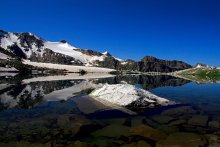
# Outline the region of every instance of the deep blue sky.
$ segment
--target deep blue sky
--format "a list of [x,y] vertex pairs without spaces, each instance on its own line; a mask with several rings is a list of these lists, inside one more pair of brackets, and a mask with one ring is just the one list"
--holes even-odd
[[199,62],[206,63],[212,65],[220,66],[220,0],[0,0],[1,7],[0,12],[1,16],[0,21],[0,29],[12,32],[32,32],[47,40],[54,41],[59,41],[64,39],[68,41],[73,45],[80,48],[92,49],[103,52],[107,50],[112,54],[123,59],[131,58],[137,60],[141,59],[144,55],[149,55],[164,59],[173,59],[182,60],[192,64]]

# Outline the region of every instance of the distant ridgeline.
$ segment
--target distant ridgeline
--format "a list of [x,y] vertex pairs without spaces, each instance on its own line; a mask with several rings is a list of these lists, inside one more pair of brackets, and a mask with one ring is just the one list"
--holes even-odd
[[22,33],[13,33],[0,30],[0,55],[1,67],[5,67],[6,59],[8,63],[11,59],[19,61],[23,59],[27,59],[34,62],[53,63],[67,65],[92,66],[109,68],[119,70],[123,70],[145,72],[171,72],[191,68],[192,66],[188,64],[181,61],[177,61],[175,60],[171,61],[167,60],[161,60],[154,57],[148,56],[144,57],[141,61],[125,60],[120,59],[113,56],[107,52],[101,53],[96,51],[90,50],[80,49],[70,45],[67,41],[63,40],[59,42],[53,42],[47,41],[33,34],[28,32]]
[[189,79],[194,80],[200,82],[215,82],[220,81],[220,69],[216,67],[205,65],[207,64],[203,64],[199,63],[200,64],[197,64],[194,68],[188,69],[181,71],[178,72],[178,74]]

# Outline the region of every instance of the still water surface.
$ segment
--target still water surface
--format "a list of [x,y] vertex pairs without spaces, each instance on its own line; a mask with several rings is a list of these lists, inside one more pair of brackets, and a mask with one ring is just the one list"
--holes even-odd
[[[204,84],[199,84],[186,80],[169,76],[155,76],[137,75],[95,78],[84,79],[84,77],[72,78],[63,78],[57,77],[51,78],[45,77],[37,79],[31,76],[26,76],[9,74],[0,76],[0,138],[1,146],[27,146],[34,145],[39,146],[43,145],[48,146],[56,145],[63,146],[132,146],[168,146],[181,144],[187,146],[217,146],[220,141],[220,84],[216,83]],[[87,95],[89,89],[93,88],[100,84],[104,83],[113,84],[124,83],[128,83],[152,92],[157,95],[175,101],[179,105],[149,109],[140,109],[109,107]]]

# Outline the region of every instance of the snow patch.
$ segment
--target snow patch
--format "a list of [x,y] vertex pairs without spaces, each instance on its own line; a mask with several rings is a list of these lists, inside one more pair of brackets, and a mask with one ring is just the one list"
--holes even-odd
[[9,34],[5,34],[4,37],[1,38],[1,44],[0,44],[2,48],[7,49],[8,46],[11,46],[15,44],[18,40],[18,36],[16,36],[16,35],[12,33],[7,33]]
[[121,62],[122,65],[125,65],[129,62]]
[[114,58],[119,61],[121,62],[125,60],[118,58],[117,58],[113,56],[113,58]]
[[9,56],[0,52],[0,59],[6,59],[4,60],[11,58]]
[[109,53],[106,51],[101,54],[105,55],[108,55]]
[[45,42],[44,45],[44,47],[49,49],[57,53],[63,54],[74,58],[77,60],[81,61],[83,63],[87,66],[92,66],[92,62],[97,61],[95,60],[103,61],[105,57],[103,56],[91,56],[84,54],[79,51],[78,51],[74,49],[78,49],[76,47],[72,46],[71,45],[67,43],[55,42]]

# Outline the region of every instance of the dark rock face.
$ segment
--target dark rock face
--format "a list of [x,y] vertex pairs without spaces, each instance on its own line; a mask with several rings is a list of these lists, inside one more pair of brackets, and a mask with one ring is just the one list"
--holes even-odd
[[97,61],[97,64],[102,67],[115,69],[119,69],[118,68],[120,64],[120,61],[119,61],[112,57],[106,57],[104,60],[104,61],[99,62],[101,61]]
[[26,59],[27,58],[25,53],[19,48],[21,47],[19,47],[15,44],[11,46],[10,49],[12,52],[13,53],[18,57],[21,58]]
[[126,60],[125,63],[127,64],[124,64],[112,57],[108,57],[103,61],[98,63],[99,66],[109,68],[113,68],[119,70],[139,71],[142,72],[170,72],[191,68],[192,66],[188,64],[181,61],[177,61],[175,60],[171,61],[165,60],[161,60],[154,57],[146,56],[141,61],[137,62],[136,62],[132,60]]
[[129,59],[129,60],[124,61],[128,63],[126,64],[122,64],[120,63],[117,69],[120,70],[136,71],[140,71],[140,70],[138,62],[136,62],[132,60]]
[[90,55],[95,56],[101,56],[103,55],[99,52],[91,50],[77,49],[73,49],[87,55],[88,55],[92,56]]
[[[29,49],[30,48],[32,48],[32,45],[35,44],[38,48],[41,48],[43,45],[43,40],[38,38],[33,35],[29,33],[22,33],[18,35],[20,40],[20,45],[25,48],[26,48],[27,52]],[[38,50],[40,53],[40,49]]]
[[63,43],[67,43],[67,41],[66,40],[62,40],[59,42]]
[[108,52],[106,52],[105,55],[108,56],[113,56]]
[[146,56],[142,59],[141,60],[141,61],[146,62],[158,62],[160,60],[156,58],[151,56]]
[[44,52],[42,56],[38,55],[34,53],[33,52],[30,58],[31,61],[39,62],[54,63],[60,64],[73,65],[82,65],[84,64],[80,61],[75,59],[75,58],[65,55],[58,53],[56,53],[49,49],[44,49]]
[[138,61],[139,67],[139,71],[144,72],[150,72],[148,71],[155,72],[171,72],[185,69],[189,68],[193,67],[192,66],[188,64],[181,61],[173,60],[174,61],[165,60],[161,60],[154,57],[147,56],[145,57],[139,62]]

